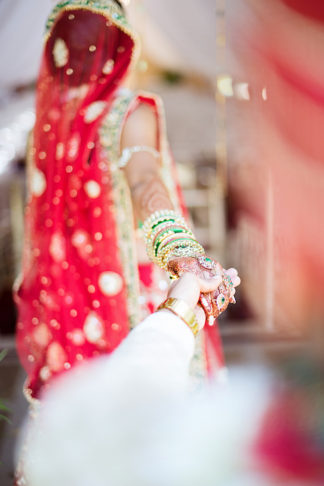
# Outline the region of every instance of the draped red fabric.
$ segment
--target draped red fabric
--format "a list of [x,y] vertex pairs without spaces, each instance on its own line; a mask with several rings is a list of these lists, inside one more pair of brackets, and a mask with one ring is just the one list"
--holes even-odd
[[22,279],[16,296],[19,312],[17,335],[18,352],[29,378],[28,384],[29,392],[36,398],[44,384],[57,374],[88,357],[112,351],[128,333],[129,325],[126,303],[126,287],[120,260],[114,210],[111,199],[112,181],[104,167],[108,162],[103,156],[98,133],[98,128],[109,109],[115,92],[130,65],[135,47],[134,38],[113,22],[112,11],[102,13],[86,8],[63,8],[58,12],[45,44],[37,87],[36,120],[31,143],[30,195],[26,213],[25,240]]
[[304,0],[282,0],[282,2],[292,9],[304,16],[322,23],[324,22],[324,4],[316,0],[307,0],[307,2]]

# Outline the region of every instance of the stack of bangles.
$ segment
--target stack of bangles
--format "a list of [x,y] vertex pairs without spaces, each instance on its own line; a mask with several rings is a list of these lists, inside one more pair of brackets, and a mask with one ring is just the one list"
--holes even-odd
[[[163,210],[154,212],[144,223],[143,228],[145,237],[147,252],[151,260],[163,269],[167,271],[171,279],[178,279],[184,272],[189,272],[198,276],[207,274],[213,276],[220,276],[222,280],[215,291],[200,294],[199,303],[203,309],[206,315],[206,319],[209,325],[213,325],[216,319],[221,313],[225,311],[229,303],[235,303],[234,295],[235,291],[231,278],[217,261],[206,257],[203,247],[198,243],[183,217],[171,210]],[[169,302],[168,306],[163,305],[182,317],[195,334],[196,330],[196,324],[188,323],[186,318],[182,315],[183,308],[177,307]]]
[[146,219],[143,225],[147,252],[150,259],[159,266],[167,271],[168,262],[170,258],[179,257],[197,257],[205,254],[203,247],[198,243],[194,235],[188,226],[184,218],[172,210],[163,210],[155,212]]

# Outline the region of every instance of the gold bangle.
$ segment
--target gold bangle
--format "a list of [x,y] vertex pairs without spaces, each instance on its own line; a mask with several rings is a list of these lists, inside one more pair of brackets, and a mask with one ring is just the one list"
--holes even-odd
[[191,330],[195,337],[199,331],[199,325],[193,310],[190,307],[184,300],[173,298],[169,298],[161,304],[157,310],[167,309],[171,311],[176,315],[182,319]]
[[155,246],[153,255],[157,258],[159,254],[162,254],[166,249],[169,245],[175,241],[181,241],[184,239],[188,240],[196,241],[194,236],[193,234],[188,232],[184,232],[178,233],[170,232],[169,234],[165,234]]
[[144,221],[143,226],[144,237],[147,242],[154,230],[154,226],[169,222],[169,220],[172,220],[172,223],[179,223],[183,224],[187,226],[185,219],[174,211],[172,210],[158,210],[153,213]]
[[151,231],[151,230],[154,225],[167,220],[170,218],[185,222],[184,218],[173,210],[158,210],[153,213],[144,221],[143,225],[143,229],[146,234]]
[[[175,250],[179,247],[179,243],[177,242],[173,242],[175,243],[169,245],[162,254],[158,255],[158,257],[155,261],[158,265],[159,266],[164,269],[167,270],[168,265],[168,261]],[[205,252],[202,246],[196,241],[190,240],[188,239],[186,242],[185,246],[189,249],[193,250],[199,255],[203,255],[206,253]]]
[[150,146],[145,146],[139,145],[141,146],[133,146],[124,148],[120,157],[118,161],[118,168],[122,168],[126,167],[131,158],[133,154],[141,152],[147,152],[154,156],[155,158],[159,158],[161,155],[159,151],[154,148]]
[[158,232],[154,233],[154,237],[147,241],[147,252],[151,260],[155,260],[153,259],[156,258],[155,252],[157,247],[163,247],[162,243],[168,238],[174,237],[177,233],[178,235],[182,234],[186,234],[193,237],[193,233],[189,228],[176,223],[172,223],[168,226],[161,229],[161,230],[157,227]]

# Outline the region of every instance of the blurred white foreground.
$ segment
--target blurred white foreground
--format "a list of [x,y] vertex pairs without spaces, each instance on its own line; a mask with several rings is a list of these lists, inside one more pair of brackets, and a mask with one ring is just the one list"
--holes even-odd
[[25,460],[25,471],[29,486],[177,486],[254,485],[263,486],[270,484],[256,477],[247,476],[250,460],[249,446],[257,430],[267,396],[265,375],[255,371],[232,371],[231,384],[226,387],[215,385],[192,391],[188,370],[194,347],[194,340],[190,330],[179,318],[163,310],[147,318],[137,329],[133,331],[111,357],[98,359],[90,364],[81,366],[57,381],[45,398],[37,417],[27,427],[28,442]]

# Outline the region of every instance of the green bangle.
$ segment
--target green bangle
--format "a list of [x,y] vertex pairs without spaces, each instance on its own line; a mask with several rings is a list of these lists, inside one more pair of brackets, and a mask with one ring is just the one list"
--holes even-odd
[[152,226],[151,231],[157,227],[161,224],[167,222],[173,222],[174,224],[175,220],[173,219],[166,218],[166,219],[161,220]]
[[[165,252],[168,248],[169,246],[175,244],[173,243],[180,242],[178,241],[184,242],[184,241],[197,243],[197,241],[193,238],[192,238],[187,235],[186,236],[186,237],[181,238],[177,238],[173,240],[172,240],[160,249],[160,253]],[[158,251],[156,256],[157,256],[159,252]]]
[[190,234],[182,229],[172,229],[173,228],[163,231],[156,242],[154,242],[155,256],[157,256],[158,250],[160,246],[163,242],[163,238],[161,241],[160,236],[161,236],[167,232],[173,231],[171,232],[174,234],[185,234],[189,235]]

